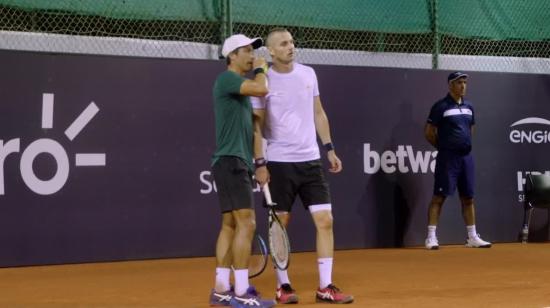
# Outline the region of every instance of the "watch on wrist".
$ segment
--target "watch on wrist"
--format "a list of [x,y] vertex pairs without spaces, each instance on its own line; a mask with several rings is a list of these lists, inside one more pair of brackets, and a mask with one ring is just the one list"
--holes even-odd
[[266,166],[267,162],[267,160],[265,158],[261,157],[262,158],[257,158],[254,160],[254,164],[256,168],[263,167],[261,166]]

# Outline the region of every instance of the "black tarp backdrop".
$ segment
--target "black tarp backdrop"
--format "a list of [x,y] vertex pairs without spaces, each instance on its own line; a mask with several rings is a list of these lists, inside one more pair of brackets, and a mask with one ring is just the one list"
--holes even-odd
[[[210,157],[214,148],[214,131],[211,88],[216,75],[225,68],[223,61],[157,59],[48,54],[0,51],[0,137],[2,145],[19,138],[20,151],[6,155],[7,149],[2,146],[4,195],[0,195],[0,266],[9,266],[212,255],[220,221],[220,216],[210,174]],[[316,66],[322,101],[329,117],[334,141],[345,168],[341,174],[328,176],[332,189],[337,249],[423,245],[426,230],[426,213],[432,190],[433,150],[423,138],[423,127],[431,105],[446,94],[446,71],[357,67]],[[550,143],[511,142],[511,130],[538,131],[547,138],[550,126],[539,124],[510,125],[519,120],[531,117],[550,119],[550,76],[521,74],[471,73],[468,96],[474,102],[477,123],[474,146],[477,168],[477,225],[484,238],[497,242],[516,242],[522,219],[518,181],[526,172],[549,170]],[[62,146],[69,159],[69,175],[66,183],[53,195],[41,195],[33,192],[21,178],[21,156],[32,142],[42,138],[54,140]],[[466,235],[456,195],[445,204],[438,232],[441,244],[463,244]],[[309,214],[298,204],[289,230],[294,251],[313,250],[315,233]],[[65,130],[93,100],[100,110],[72,141],[65,134]],[[33,161],[34,174],[44,182],[57,173],[57,164],[52,155],[41,153]],[[43,93],[54,93],[53,129],[41,127]],[[75,153],[106,153],[106,166],[75,166]],[[534,238],[544,239],[546,216],[537,211],[532,231]],[[265,232],[265,212],[258,206],[258,229]],[[382,157],[382,167],[377,172],[376,157]]]

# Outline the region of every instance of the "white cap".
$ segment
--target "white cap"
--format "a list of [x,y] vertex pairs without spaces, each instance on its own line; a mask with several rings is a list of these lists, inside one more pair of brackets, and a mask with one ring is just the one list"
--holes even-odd
[[263,45],[263,40],[260,38],[249,38],[242,34],[236,34],[227,38],[224,42],[222,49],[222,53],[223,57],[227,57],[230,53],[239,48],[244,46],[251,45],[255,50]]

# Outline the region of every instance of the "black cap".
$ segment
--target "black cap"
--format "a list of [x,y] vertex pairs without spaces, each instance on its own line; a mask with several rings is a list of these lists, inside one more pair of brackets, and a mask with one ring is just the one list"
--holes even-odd
[[463,77],[468,77],[468,74],[460,72],[456,71],[458,72],[454,72],[450,74],[449,73],[448,79],[448,83],[449,83]]

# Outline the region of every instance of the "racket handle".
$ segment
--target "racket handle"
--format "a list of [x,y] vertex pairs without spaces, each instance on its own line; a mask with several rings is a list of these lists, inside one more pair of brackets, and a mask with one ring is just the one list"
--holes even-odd
[[269,187],[268,183],[265,183],[263,187],[264,197],[265,195],[266,203],[269,205],[273,205],[273,203]]

